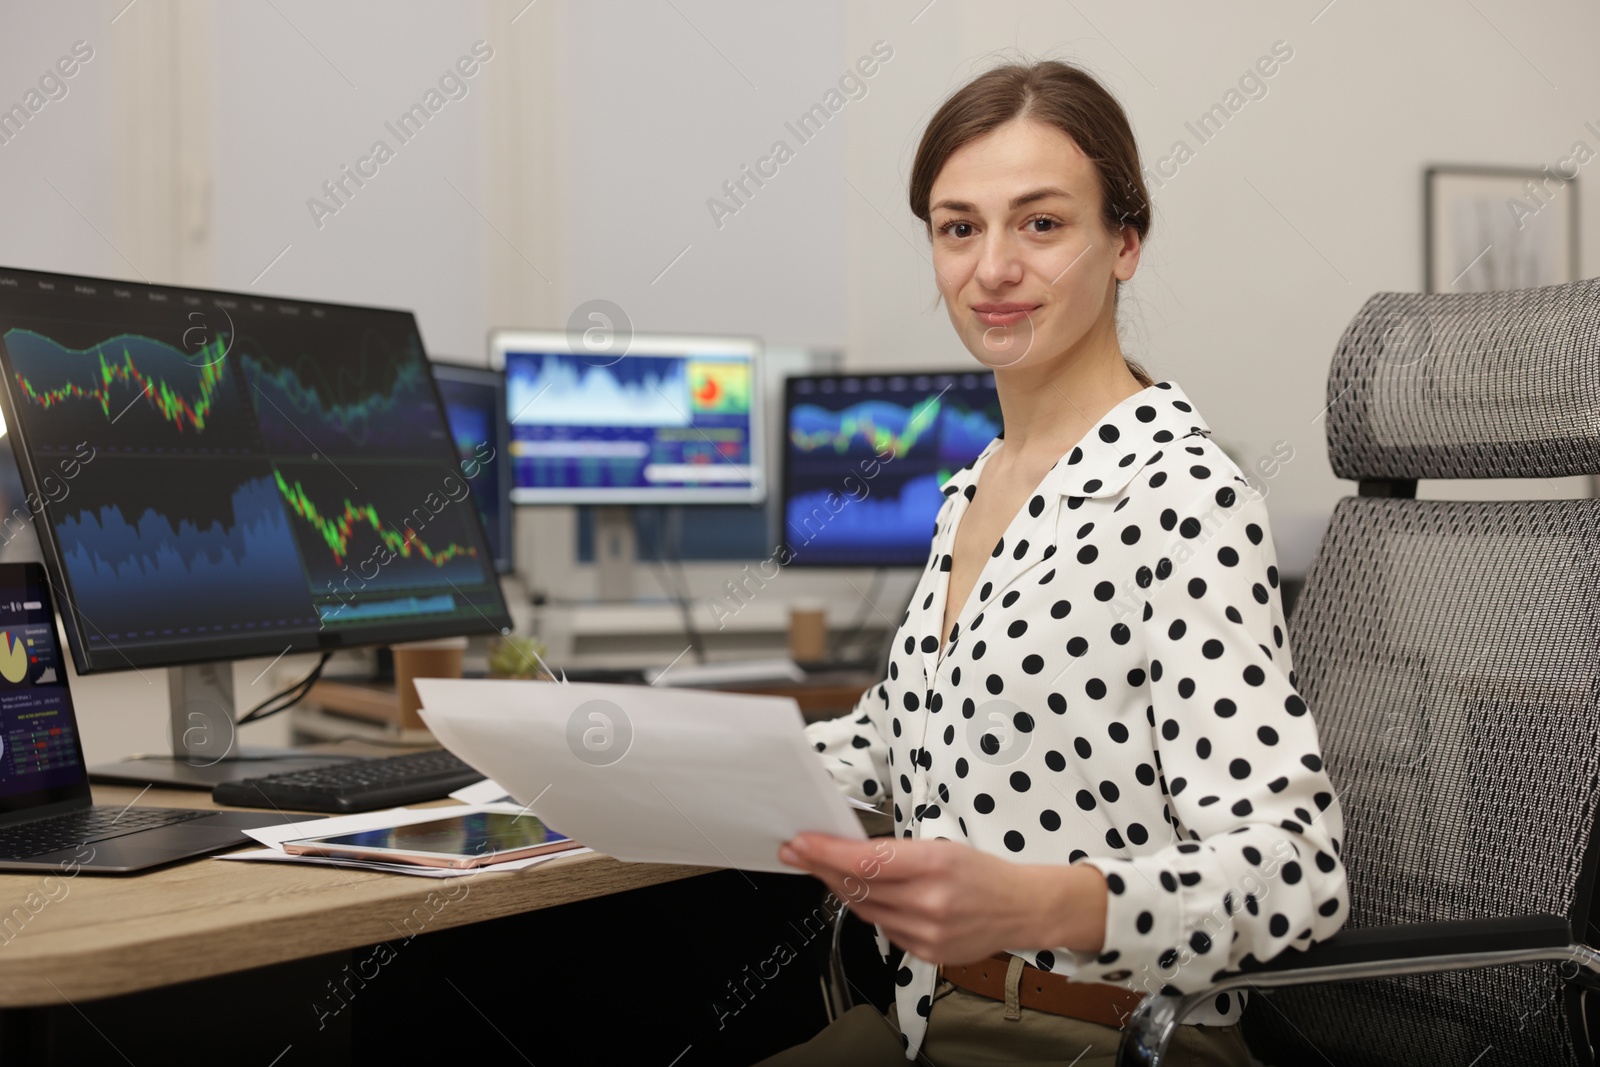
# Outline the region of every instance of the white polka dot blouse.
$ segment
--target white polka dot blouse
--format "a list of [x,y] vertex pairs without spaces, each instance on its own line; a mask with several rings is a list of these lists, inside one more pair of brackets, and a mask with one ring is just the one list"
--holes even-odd
[[[1110,892],[1104,946],[1098,955],[1049,946],[1016,946],[1009,951],[1041,969],[1144,991],[1202,989],[1219,973],[1330,937],[1348,916],[1340,806],[1323,766],[1314,719],[1295,687],[1264,500],[1220,449],[1182,390],[1164,381],[1122,401],[1052,468],[996,544],[945,642],[939,642],[955,533],[998,438],[946,484],[928,563],[895,639],[887,679],[864,694],[851,714],[808,727],[808,734],[843,791],[872,803],[891,798],[897,834],[906,838],[950,838],[1023,864],[1089,863],[1103,871]],[[913,1058],[926,1026],[937,968],[908,954],[896,977],[900,1022]],[[1185,1022],[1224,1025],[1238,1020],[1244,998],[1224,994]]]

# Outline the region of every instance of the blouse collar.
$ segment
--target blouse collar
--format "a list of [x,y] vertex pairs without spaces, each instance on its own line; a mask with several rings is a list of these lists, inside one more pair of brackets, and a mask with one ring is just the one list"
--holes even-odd
[[[1049,561],[1057,553],[1056,535],[1061,507],[1077,508],[1084,497],[1111,497],[1121,493],[1142,468],[1159,457],[1163,449],[1182,437],[1211,432],[1180,389],[1165,381],[1142,390],[1113,407],[1068,454],[1059,459],[995,545],[980,574],[972,597],[962,607],[955,630],[970,624],[969,615],[981,611],[979,589],[987,584],[991,598],[1003,593],[1027,573]],[[910,650],[919,646],[928,685],[936,674],[956,532],[974,495],[983,464],[999,446],[1002,437],[995,438],[972,464],[953,475],[942,489],[947,497],[955,497],[936,523],[929,565],[907,618],[912,634]]]

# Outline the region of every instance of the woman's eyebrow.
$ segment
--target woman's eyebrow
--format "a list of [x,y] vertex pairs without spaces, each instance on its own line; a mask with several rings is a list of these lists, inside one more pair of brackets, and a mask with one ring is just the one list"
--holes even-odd
[[[1009,206],[1012,210],[1034,202],[1056,196],[1071,199],[1073,194],[1057,187],[1044,187],[1020,195],[1012,199]],[[972,212],[977,209],[970,202],[946,199],[934,204],[932,210],[942,209],[957,212]]]
[[1062,189],[1055,187],[1045,187],[1020,195],[1011,201],[1010,207],[1014,209],[1039,200],[1055,197],[1071,198],[1072,194]]

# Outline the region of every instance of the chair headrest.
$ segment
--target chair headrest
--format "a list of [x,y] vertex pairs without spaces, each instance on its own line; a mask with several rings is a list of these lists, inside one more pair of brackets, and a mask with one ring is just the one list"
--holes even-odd
[[1378,293],[1369,299],[1344,331],[1332,361],[1327,388],[1326,429],[1332,470],[1345,479],[1485,478],[1546,477],[1600,473],[1600,278],[1534,289],[1460,294]]

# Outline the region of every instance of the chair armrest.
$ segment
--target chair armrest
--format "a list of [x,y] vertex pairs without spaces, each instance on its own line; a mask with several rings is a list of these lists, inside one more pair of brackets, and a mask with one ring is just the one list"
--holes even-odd
[[1126,1021],[1117,1061],[1120,1067],[1157,1067],[1175,1029],[1196,1007],[1209,1002],[1219,993],[1243,987],[1268,988],[1381,978],[1554,961],[1572,969],[1562,977],[1595,981],[1600,974],[1600,951],[1572,941],[1569,921],[1562,916],[1531,915],[1525,916],[1411,924],[1346,930],[1304,951],[1287,950],[1265,964],[1249,961],[1237,971],[1221,974],[1209,988],[1182,995],[1149,994]]
[[1533,915],[1407,924],[1345,930],[1305,951],[1287,950],[1265,963],[1248,960],[1237,973],[1250,975],[1289,972],[1355,964],[1372,964],[1485,953],[1564,948],[1572,943],[1571,925],[1565,917],[1550,915]]

